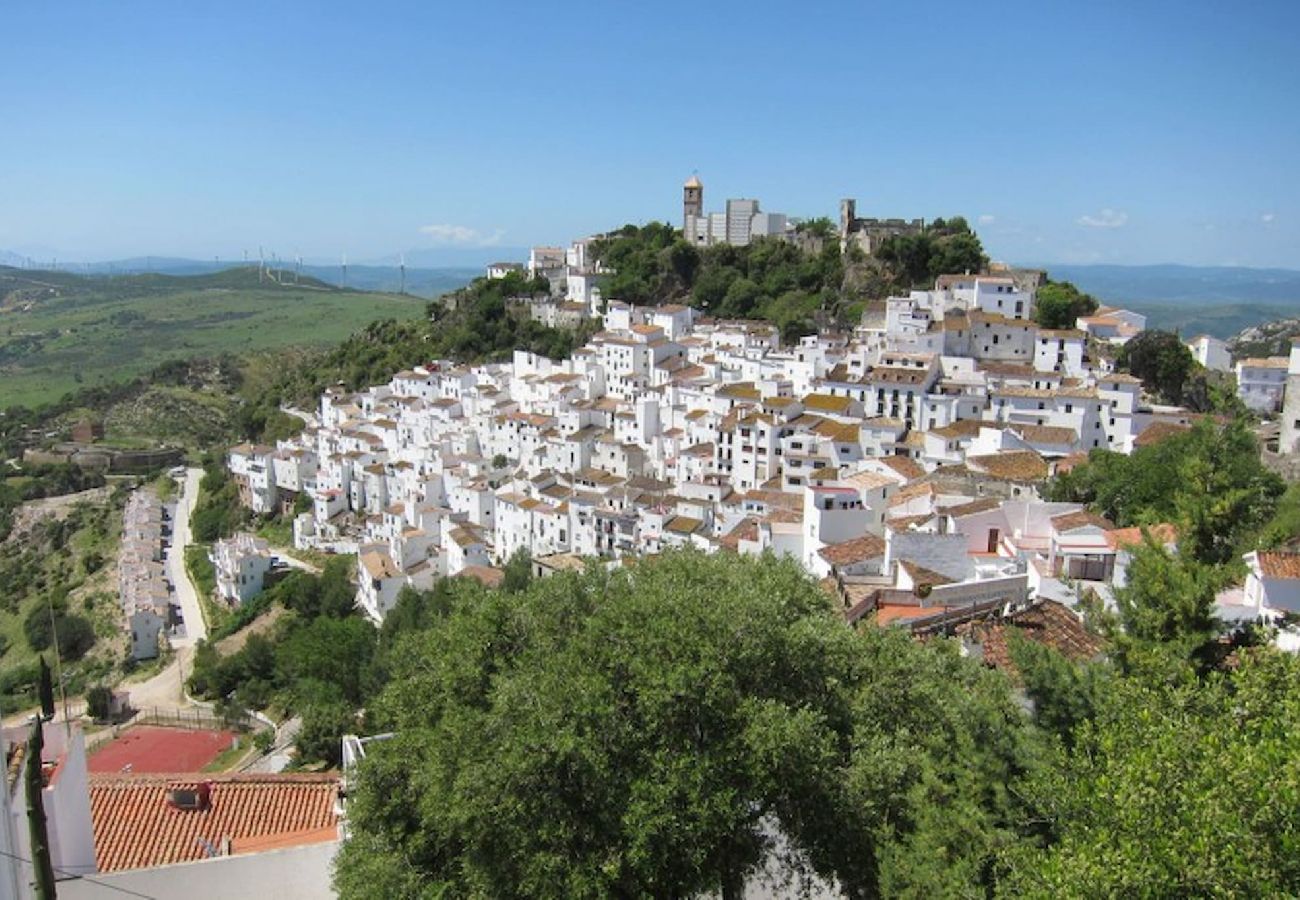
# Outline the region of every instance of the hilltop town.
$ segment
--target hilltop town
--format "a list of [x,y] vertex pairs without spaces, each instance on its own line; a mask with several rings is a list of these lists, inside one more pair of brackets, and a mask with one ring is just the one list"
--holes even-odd
[[[295,548],[355,555],[359,607],[379,624],[405,588],[428,589],[440,578],[464,574],[495,585],[509,559],[526,554],[537,574],[659,553],[673,547],[791,556],[836,594],[850,622],[874,613],[879,621],[922,623],[1050,599],[1073,606],[1089,591],[1108,601],[1136,535],[1073,503],[1049,501],[1043,485],[1103,449],[1123,454],[1187,430],[1200,416],[1186,408],[1154,401],[1139,379],[1116,369],[1117,351],[1146,328],[1143,315],[1105,305],[1063,328],[1042,328],[1033,315],[1044,272],[1008,268],[940,274],[931,288],[890,297],[849,330],[822,330],[788,344],[770,322],[720,319],[685,304],[639,306],[601,295],[610,268],[592,254],[597,238],[533,251],[525,274],[547,279],[552,291],[525,301],[534,317],[560,327],[596,320],[600,330],[564,360],[517,350],[509,362],[472,366],[436,359],[357,392],[328,388],[301,434],[273,445],[236,445],[228,460],[243,503],[256,514],[291,514]],[[785,215],[760,212],[758,201],[727,201],[726,213],[704,215],[701,183],[694,176],[683,188],[683,234],[702,244],[801,239]],[[1237,361],[1238,395],[1254,410],[1275,411],[1287,398],[1280,445],[1294,448],[1300,399],[1299,345],[1289,357]],[[843,202],[837,239],[870,255],[889,237],[920,232],[922,221],[857,218],[854,201]],[[1203,335],[1187,345],[1204,368],[1225,370],[1232,364],[1221,342]],[[503,263],[488,267],[487,279],[508,278],[518,267]]]

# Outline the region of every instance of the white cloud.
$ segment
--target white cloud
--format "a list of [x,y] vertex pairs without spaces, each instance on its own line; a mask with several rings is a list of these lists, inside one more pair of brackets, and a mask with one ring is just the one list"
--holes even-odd
[[985,214],[978,217],[978,223],[981,225],[992,225],[996,220],[995,215]]
[[1268,212],[1260,215],[1260,220],[1264,225],[1272,224],[1276,218],[1276,214],[1272,212]]
[[498,229],[489,234],[468,226],[451,224],[431,224],[420,227],[419,232],[429,236],[433,244],[469,247],[486,247],[498,244],[505,232]]
[[1123,227],[1129,219],[1127,212],[1104,208],[1096,215],[1084,215],[1076,220],[1077,224],[1087,227],[1094,228],[1114,229]]

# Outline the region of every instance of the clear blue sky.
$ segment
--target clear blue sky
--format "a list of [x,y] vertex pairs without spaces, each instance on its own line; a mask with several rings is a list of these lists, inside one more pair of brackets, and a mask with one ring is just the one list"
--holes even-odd
[[729,196],[758,197],[766,210],[835,217],[839,197],[856,196],[860,215],[912,217],[965,214],[994,257],[1014,262],[1184,263],[1300,267],[1300,2],[885,2],[419,3],[115,3],[58,1],[7,4],[0,18],[5,38],[0,70],[5,125],[0,147],[0,250],[84,260],[148,254],[233,257],[260,244],[287,256],[364,260],[415,248],[560,242],[629,221],[680,218],[680,183],[698,170],[711,210]]

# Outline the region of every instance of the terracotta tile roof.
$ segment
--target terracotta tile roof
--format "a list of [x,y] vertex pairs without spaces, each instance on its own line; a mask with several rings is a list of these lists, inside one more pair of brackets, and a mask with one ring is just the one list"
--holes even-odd
[[961,517],[997,509],[1002,503],[1001,499],[994,497],[985,497],[940,510],[945,514],[952,517]]
[[879,457],[878,462],[888,467],[909,480],[922,477],[927,473],[922,465],[914,460],[900,456]]
[[842,412],[848,408],[852,402],[850,398],[816,393],[811,393],[802,398],[802,403],[805,408],[829,412]]
[[819,550],[819,555],[831,565],[847,565],[885,556],[886,545],[884,539],[873,534],[865,534],[857,538],[835,544],[827,545]]
[[[1131,547],[1143,543],[1143,527],[1139,526],[1110,530],[1106,537],[1108,545],[1113,549],[1117,550],[1123,547]],[[1146,528],[1159,545],[1166,545],[1175,543],[1177,539],[1177,532],[1173,525],[1165,523],[1152,526]]]
[[1138,448],[1152,445],[1166,439],[1185,432],[1189,430],[1189,426],[1186,426],[1168,422],[1155,422],[1148,426],[1134,441],[1134,446]]
[[954,580],[940,573],[907,560],[900,560],[899,565],[906,571],[916,585],[927,584],[931,586],[937,586],[953,584]]
[[1061,652],[1066,658],[1076,662],[1093,659],[1101,653],[1104,645],[1100,638],[1087,630],[1077,615],[1061,604],[1050,600],[1043,600],[1030,607],[994,621],[974,622],[958,627],[957,632],[983,648],[983,660],[987,665],[1004,670],[1013,678],[1018,678],[1019,673],[1011,659],[1008,636],[1009,630],[1015,627],[1023,637]]
[[734,551],[738,551],[741,540],[753,542],[758,540],[759,536],[758,520],[753,517],[745,517],[729,532],[719,540],[721,546]]
[[996,454],[968,457],[965,462],[970,469],[1000,480],[1023,482],[1040,481],[1046,479],[1048,472],[1046,462],[1036,452],[1026,450],[1006,452]]
[[1067,455],[1056,462],[1055,471],[1058,474],[1063,474],[1071,471],[1077,466],[1088,462],[1088,453],[1081,451],[1077,451]]
[[[194,775],[112,775],[91,775],[89,787],[97,866],[101,873],[201,860],[210,855],[203,842],[217,849],[229,837],[233,850],[261,849],[261,845],[288,846],[337,839],[336,800],[340,784],[337,774],[215,775],[207,779]],[[168,802],[171,789],[197,790],[202,783],[210,784],[210,802],[205,810],[178,809]]]
[[982,427],[996,427],[995,424],[976,419],[959,419],[947,425],[935,429],[931,429],[929,433],[945,438],[972,438],[978,436]]
[[1057,426],[1018,425],[1010,429],[1024,440],[1033,443],[1062,444],[1068,445],[1074,443],[1079,436],[1073,428]]
[[487,587],[494,588],[500,586],[504,578],[504,570],[495,567],[475,565],[467,565],[455,574],[459,577],[471,578],[478,581]]
[[1300,579],[1300,553],[1295,553],[1270,551],[1257,553],[1260,570],[1264,576],[1270,578],[1291,580]]
[[1066,532],[1089,526],[1093,526],[1108,531],[1114,528],[1114,523],[1098,515],[1087,510],[1081,510],[1052,517],[1050,521],[1057,532]]

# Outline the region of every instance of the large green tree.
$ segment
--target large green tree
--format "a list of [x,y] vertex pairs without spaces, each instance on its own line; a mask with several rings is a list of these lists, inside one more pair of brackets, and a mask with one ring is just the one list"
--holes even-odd
[[1177,404],[1182,402],[1184,385],[1196,366],[1195,358],[1176,333],[1162,330],[1145,330],[1128,341],[1121,349],[1117,360],[1121,369],[1141,379],[1146,389],[1168,403]]
[[994,853],[1009,837],[1016,801],[1007,789],[1035,757],[1026,723],[1001,677],[961,658],[950,645],[921,646],[894,629],[845,629],[822,594],[791,562],[675,552],[612,574],[600,568],[543,579],[509,595],[462,583],[444,595],[445,604],[403,612],[430,626],[398,640],[390,685],[375,706],[376,725],[396,732],[394,739],[371,747],[350,798],[350,838],[339,855],[335,881],[342,897],[690,897],[710,890],[732,898],[782,835],[817,872],[837,878],[849,897],[969,893],[987,885]]
[[1098,307],[1098,301],[1092,296],[1082,292],[1072,283],[1050,281],[1037,289],[1035,299],[1035,319],[1040,326],[1047,329],[1072,329],[1076,327],[1077,319],[1092,314]]
[[1204,563],[1225,563],[1245,548],[1273,514],[1285,483],[1262,465],[1257,441],[1244,420],[1235,419],[1223,424],[1205,418],[1186,431],[1125,455],[1106,450],[1094,450],[1086,463],[1054,479],[1048,486],[1049,499],[1084,503],[1121,526],[1170,522],[1178,526],[1182,551]]
[[1300,662],[1292,655],[1265,650],[1245,654],[1239,671],[1213,674],[1207,681],[1165,682],[1131,678],[1119,679],[1101,698],[1097,715],[1077,729],[1077,746],[1020,787],[1034,806],[1033,821],[1049,834],[1045,849],[1022,843],[1007,850],[1007,871],[999,886],[1001,894],[1011,897],[1233,897],[1295,896],[1300,887],[1300,832],[1295,821],[1300,802],[1300,767],[1296,764],[1295,735],[1300,732]]

